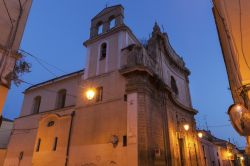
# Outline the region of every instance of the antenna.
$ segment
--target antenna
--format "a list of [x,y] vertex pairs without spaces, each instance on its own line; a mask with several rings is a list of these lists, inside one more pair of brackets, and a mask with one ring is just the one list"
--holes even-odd
[[205,126],[207,131],[209,131],[207,120],[207,115],[204,115]]
[[109,4],[110,3],[106,2],[105,8],[107,8]]
[[163,25],[162,24],[162,29],[164,33],[165,31],[165,29]]

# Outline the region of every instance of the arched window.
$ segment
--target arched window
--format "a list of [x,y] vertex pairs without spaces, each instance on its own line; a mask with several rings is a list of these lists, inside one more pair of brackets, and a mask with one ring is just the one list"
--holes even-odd
[[171,77],[171,88],[176,95],[178,95],[179,91],[178,93],[178,89],[175,78],[172,76]]
[[100,52],[100,60],[104,59],[105,57],[106,59],[107,49],[107,45],[108,44],[104,43],[101,45]]
[[97,25],[97,31],[98,35],[103,33],[103,23],[101,22],[100,21]]
[[35,113],[39,113],[40,106],[41,102],[41,96],[36,96],[33,101],[33,108],[32,113],[37,114]]
[[112,15],[109,19],[109,28],[111,29],[115,27],[116,23],[115,17],[113,16]]
[[66,99],[66,95],[67,91],[65,89],[61,89],[63,90],[58,91],[57,96],[57,103],[56,108],[64,108],[65,106]]

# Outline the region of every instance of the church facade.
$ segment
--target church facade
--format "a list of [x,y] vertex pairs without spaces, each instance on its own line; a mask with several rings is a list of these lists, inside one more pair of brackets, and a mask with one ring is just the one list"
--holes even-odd
[[153,32],[147,43],[141,44],[127,25],[123,22],[124,16],[124,8],[120,5],[105,8],[91,20],[90,37],[84,44],[87,50],[87,64],[85,69],[32,86],[24,92],[24,101],[20,116],[15,120],[4,166],[21,165],[45,166],[50,165],[56,166],[67,165],[78,166],[111,165],[137,166],[168,165],[175,166],[188,165],[202,165],[200,155],[201,151],[199,147],[194,116],[198,113],[192,106],[189,88],[189,81],[188,77],[190,73],[182,59],[173,49],[170,44],[166,33],[162,32],[157,24],[154,25]]

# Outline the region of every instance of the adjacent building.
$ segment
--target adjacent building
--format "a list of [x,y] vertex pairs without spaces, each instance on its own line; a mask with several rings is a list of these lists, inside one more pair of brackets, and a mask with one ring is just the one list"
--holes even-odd
[[198,133],[202,135],[199,139],[200,145],[201,159],[205,166],[246,166],[245,161],[248,157],[245,157],[243,152],[242,152],[233,144],[231,142],[220,139],[212,135],[210,131],[202,130],[198,131]]
[[229,108],[228,112],[233,126],[240,135],[246,136],[248,144],[246,150],[250,156],[250,114],[249,110],[250,102],[249,98],[250,96],[250,57],[249,55],[250,51],[250,47],[247,45],[250,41],[250,33],[249,29],[250,25],[249,21],[250,17],[250,0],[213,0],[213,11],[217,28],[221,46],[226,67],[227,71],[230,88],[234,102],[234,104]]
[[28,15],[32,2],[32,0],[0,0],[0,31],[1,35],[0,36],[0,123],[2,118],[2,111],[11,82],[11,75],[17,60],[21,56],[18,52],[23,33]]
[[13,130],[13,124],[14,124],[13,120],[7,119],[8,118],[3,118],[2,124],[0,128],[0,166],[2,166],[4,163],[6,157],[7,149],[8,144],[10,139],[12,128]]

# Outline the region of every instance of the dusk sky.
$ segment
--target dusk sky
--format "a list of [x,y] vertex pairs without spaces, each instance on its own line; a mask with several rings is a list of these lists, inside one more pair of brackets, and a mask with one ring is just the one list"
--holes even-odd
[[[21,45],[22,49],[61,69],[60,71],[54,67],[47,65],[50,70],[58,76],[79,70],[85,68],[86,50],[82,43],[89,38],[90,23],[91,19],[107,5],[109,6],[118,4],[122,4],[125,9],[125,24],[129,26],[138,39],[147,39],[156,20],[165,32],[167,32],[173,47],[176,51],[184,60],[187,66],[191,70],[190,81],[190,85],[193,107],[200,112],[196,115],[197,127],[204,130],[206,127],[206,122],[209,129],[215,136],[227,140],[229,136],[231,141],[237,144],[242,148],[245,144],[245,139],[237,134],[230,124],[229,118],[226,112],[228,108],[233,102],[231,96],[225,67],[214,20],[212,12],[212,5],[210,0],[70,0],[34,0],[30,13]],[[23,98],[23,92],[29,85],[23,83],[20,87],[13,85],[9,93],[4,109],[4,116],[13,119],[18,117],[21,109]],[[31,57],[27,55],[26,60],[32,64],[31,72],[24,75],[21,79],[34,84],[56,77],[45,69]]]

